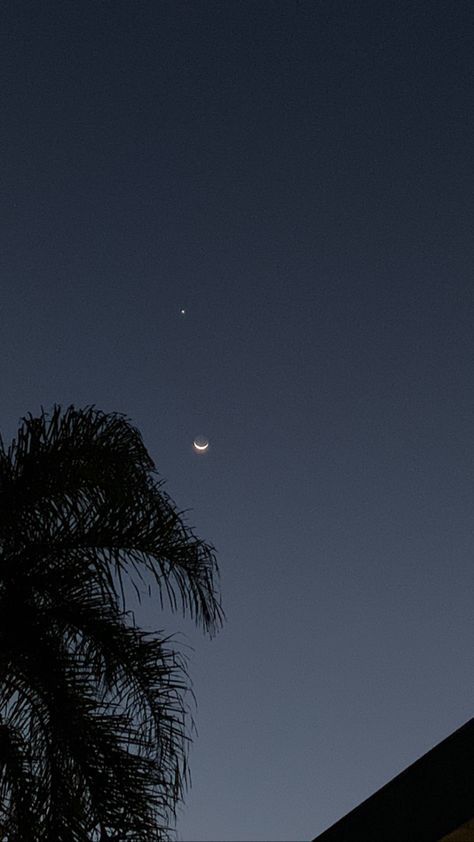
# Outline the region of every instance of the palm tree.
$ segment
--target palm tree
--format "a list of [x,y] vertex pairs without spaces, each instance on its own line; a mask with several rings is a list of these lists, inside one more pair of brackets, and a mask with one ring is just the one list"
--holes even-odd
[[145,842],[169,839],[176,809],[188,782],[187,750],[190,718],[185,699],[188,683],[185,662],[162,633],[150,635],[137,626],[126,604],[126,579],[140,592],[141,582],[153,583],[161,602],[189,614],[211,637],[224,621],[216,586],[218,572],[213,548],[195,536],[163,489],[139,432],[121,415],[56,407],[50,416],[26,417],[9,449],[0,446],[0,842],[87,842],[110,840]]

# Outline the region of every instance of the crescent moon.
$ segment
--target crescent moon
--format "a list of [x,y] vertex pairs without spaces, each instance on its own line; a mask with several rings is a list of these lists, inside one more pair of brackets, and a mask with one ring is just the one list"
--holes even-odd
[[194,449],[198,452],[206,452],[209,447],[209,442],[203,443],[204,444],[199,444],[197,440],[193,440],[193,445]]

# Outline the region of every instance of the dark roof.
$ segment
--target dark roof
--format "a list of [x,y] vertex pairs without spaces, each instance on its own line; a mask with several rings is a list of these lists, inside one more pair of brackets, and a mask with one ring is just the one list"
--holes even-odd
[[415,762],[357,807],[317,837],[313,842],[400,842],[411,840],[418,842],[435,842],[462,825],[474,816],[474,717]]

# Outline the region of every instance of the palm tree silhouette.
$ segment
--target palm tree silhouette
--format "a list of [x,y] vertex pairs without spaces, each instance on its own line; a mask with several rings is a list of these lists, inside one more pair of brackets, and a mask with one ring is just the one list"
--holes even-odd
[[126,579],[139,591],[140,582],[153,582],[161,601],[188,614],[211,637],[224,622],[216,585],[218,572],[213,548],[195,536],[163,489],[139,432],[122,415],[101,413],[92,406],[81,410],[55,408],[51,414],[25,418],[10,448],[0,445],[0,842],[85,842],[109,840],[169,840],[176,809],[188,782],[187,751],[190,719],[184,696],[189,686],[185,663],[161,632],[151,636],[136,625],[133,613],[126,610]]

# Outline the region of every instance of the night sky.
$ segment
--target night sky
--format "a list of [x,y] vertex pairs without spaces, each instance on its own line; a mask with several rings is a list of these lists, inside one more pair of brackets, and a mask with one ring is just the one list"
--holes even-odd
[[[153,599],[142,608],[148,627],[182,632],[197,699],[195,738],[190,757],[193,785],[177,822],[177,840],[310,840],[472,716],[473,684],[474,419],[473,58],[473,2],[393,0],[164,0],[4,0],[0,8],[1,124],[1,430],[9,441],[22,415],[61,403],[126,413],[140,430],[169,492],[195,529],[217,547],[227,626],[210,642],[179,616],[164,616]],[[196,434],[209,438],[209,451],[199,456],[191,447]]]

